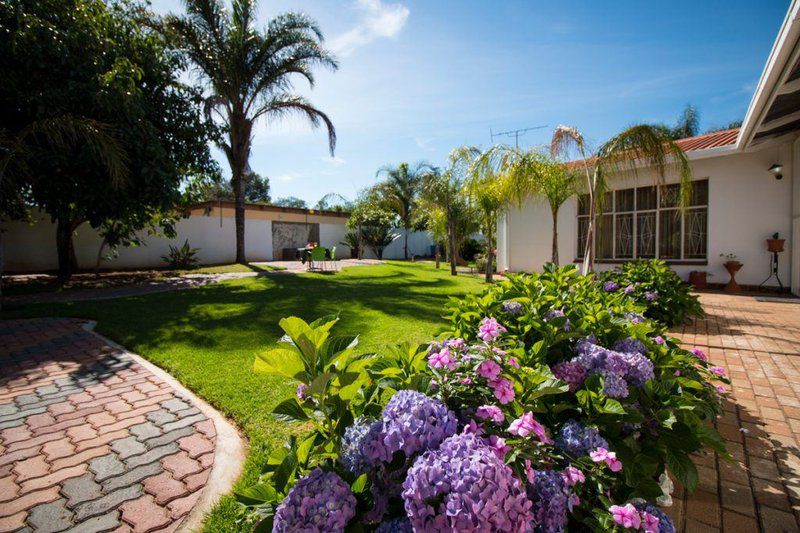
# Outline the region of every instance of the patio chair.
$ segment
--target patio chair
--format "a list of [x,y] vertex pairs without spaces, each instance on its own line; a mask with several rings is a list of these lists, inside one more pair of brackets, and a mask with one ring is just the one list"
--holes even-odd
[[334,246],[330,248],[329,259],[331,261],[333,270],[338,271],[337,261],[336,256],[336,246]]
[[318,246],[311,250],[309,261],[309,270],[316,270],[320,271],[324,270],[324,265],[326,258],[325,248]]

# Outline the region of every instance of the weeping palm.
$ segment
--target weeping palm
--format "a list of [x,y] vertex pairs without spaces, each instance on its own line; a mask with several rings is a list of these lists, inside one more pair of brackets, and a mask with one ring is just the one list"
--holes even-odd
[[381,191],[399,217],[405,231],[404,238],[404,259],[408,259],[408,239],[418,201],[419,192],[422,181],[422,176],[432,169],[430,165],[424,162],[418,162],[413,167],[406,163],[402,163],[395,167],[387,166],[380,168],[375,176],[379,177],[384,176],[386,180],[379,185]]
[[224,0],[184,0],[186,14],[182,16],[169,15],[165,20],[165,29],[205,79],[211,94],[205,104],[210,118],[216,117],[222,121],[227,139],[218,141],[230,165],[235,202],[236,244],[236,262],[246,263],[244,231],[245,204],[244,181],[250,155],[254,124],[258,119],[275,120],[297,113],[316,127],[324,124],[328,132],[330,153],[334,151],[336,139],[334,126],[329,118],[304,98],[293,93],[293,80],[297,75],[314,85],[313,67],[320,66],[336,69],[337,63],[330,53],[322,47],[323,36],[315,22],[304,14],[286,13],[273,18],[262,32],[255,28],[256,0],[233,0],[230,12],[226,9]]
[[551,143],[551,153],[555,156],[565,156],[575,149],[581,159],[574,164],[583,171],[589,207],[589,216],[583,262],[583,274],[587,274],[594,266],[594,247],[597,209],[603,193],[607,189],[606,177],[627,173],[635,178],[641,168],[650,168],[654,173],[654,178],[657,185],[663,185],[668,173],[677,173],[681,187],[681,205],[686,205],[690,193],[691,181],[691,170],[687,156],[664,129],[657,126],[642,124],[630,127],[606,142],[594,153],[590,154],[586,141],[580,131],[575,128],[566,126],[558,126],[554,132]]

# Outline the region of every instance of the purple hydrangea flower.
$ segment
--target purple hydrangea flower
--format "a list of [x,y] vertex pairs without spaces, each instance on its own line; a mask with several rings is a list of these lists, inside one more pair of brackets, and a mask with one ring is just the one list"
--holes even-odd
[[532,520],[531,503],[522,484],[514,475],[512,470],[479,438],[471,434],[461,434],[446,439],[437,450],[429,450],[419,457],[409,471],[403,486],[403,496],[406,512],[415,531],[436,532],[465,531],[527,531]]
[[411,523],[407,517],[401,517],[383,522],[376,528],[375,533],[413,533],[413,529]]
[[506,313],[513,316],[517,316],[522,314],[524,310],[523,306],[520,302],[512,301],[507,301],[502,303],[502,310]]
[[658,533],[676,533],[676,528],[670,517],[658,507],[642,499],[638,498],[630,501],[639,512],[647,513],[658,518],[659,522],[658,527]]
[[297,531],[316,531],[337,532],[344,531],[346,525],[355,516],[356,500],[348,485],[334,472],[326,472],[318,468],[296,482],[281,504],[277,507],[273,524],[273,533],[285,533]]
[[437,446],[446,438],[454,434],[457,429],[457,416],[438,400],[432,399],[421,393],[409,390],[401,390],[396,393],[387,404],[383,412],[381,432],[383,445],[389,456],[398,451],[402,451],[408,458],[414,454]]
[[353,424],[346,429],[341,441],[339,460],[349,472],[358,475],[365,473],[375,464],[375,459],[385,460],[387,454],[383,449],[380,432],[381,428],[381,422],[371,418],[359,417]]
[[[549,322],[553,320],[553,319],[562,318],[566,316],[563,310],[556,309],[552,309],[545,315],[544,320],[545,322]],[[566,332],[570,331],[571,325],[569,319],[566,319],[562,330]]]
[[608,281],[603,284],[603,290],[606,292],[616,292],[619,288],[619,284],[613,281]]
[[308,389],[308,385],[302,382],[297,385],[296,392],[296,394],[297,398],[301,401],[305,401],[307,399],[308,395],[307,393]]
[[576,391],[584,381],[586,376],[586,369],[576,360],[571,360],[558,363],[552,369],[554,375],[559,379],[569,384],[570,391]]
[[571,493],[560,472],[545,470],[529,470],[528,478],[527,494],[533,505],[534,522],[542,531],[553,532],[559,532],[563,531],[567,521],[567,508]]
[[645,299],[650,302],[656,301],[658,298],[658,293],[654,291],[648,291],[644,293],[644,295]]
[[636,288],[634,284],[633,284],[626,286],[623,290],[624,294],[628,295],[632,294],[635,290]]
[[603,394],[610,398],[626,398],[629,393],[627,382],[618,374],[610,372],[603,372],[604,382]]
[[608,448],[608,444],[606,440],[601,437],[597,429],[585,426],[576,420],[569,420],[564,424],[556,437],[555,442],[556,448],[575,457],[581,457],[598,448]]
[[579,374],[575,369],[574,363],[578,363],[585,371],[587,376],[601,373],[606,379],[606,392],[613,395],[609,397],[620,398],[627,397],[628,390],[627,385],[641,386],[647,381],[654,378],[654,365],[644,354],[636,352],[624,353],[608,349],[594,343],[594,339],[587,338],[578,342],[575,349],[576,357],[570,361],[571,366],[554,368],[554,374],[558,376],[569,371],[567,375],[575,377]]
[[647,349],[643,343],[637,339],[630,337],[625,339],[618,341],[614,344],[613,349],[618,352],[637,353],[643,354],[647,353]]
[[641,323],[645,321],[645,319],[642,315],[635,313],[625,313],[625,317],[633,324],[636,324]]

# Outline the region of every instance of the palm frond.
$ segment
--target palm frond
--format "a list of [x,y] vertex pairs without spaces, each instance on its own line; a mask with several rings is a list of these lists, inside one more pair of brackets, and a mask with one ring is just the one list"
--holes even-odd
[[334,125],[327,115],[314,107],[303,97],[284,94],[266,101],[255,110],[253,121],[259,118],[264,117],[276,118],[281,119],[293,114],[299,114],[308,120],[311,125],[316,128],[324,124],[328,132],[329,146],[329,150],[332,156],[334,153],[337,139]]

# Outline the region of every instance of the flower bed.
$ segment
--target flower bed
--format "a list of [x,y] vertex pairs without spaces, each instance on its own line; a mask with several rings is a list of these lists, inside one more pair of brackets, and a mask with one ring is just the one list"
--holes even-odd
[[656,504],[670,504],[670,472],[691,491],[697,485],[697,472],[689,454],[709,447],[725,455],[722,439],[708,423],[720,413],[721,369],[709,367],[704,353],[681,350],[674,339],[665,338],[663,325],[640,316],[644,309],[622,292],[604,290],[603,285],[568,268],[548,267],[543,274],[510,277],[480,295],[452,301],[449,306],[450,330],[441,339],[424,346],[402,345],[377,355],[356,355],[356,339],[331,337],[335,319],[323,319],[309,325],[294,317],[280,322],[287,334],[285,345],[258,357],[255,369],[299,380],[298,398],[285,401],[275,409],[276,417],[313,423],[314,431],[301,441],[294,439],[270,458],[261,484],[237,494],[263,530],[488,531],[636,530],[668,532],[675,528]]

